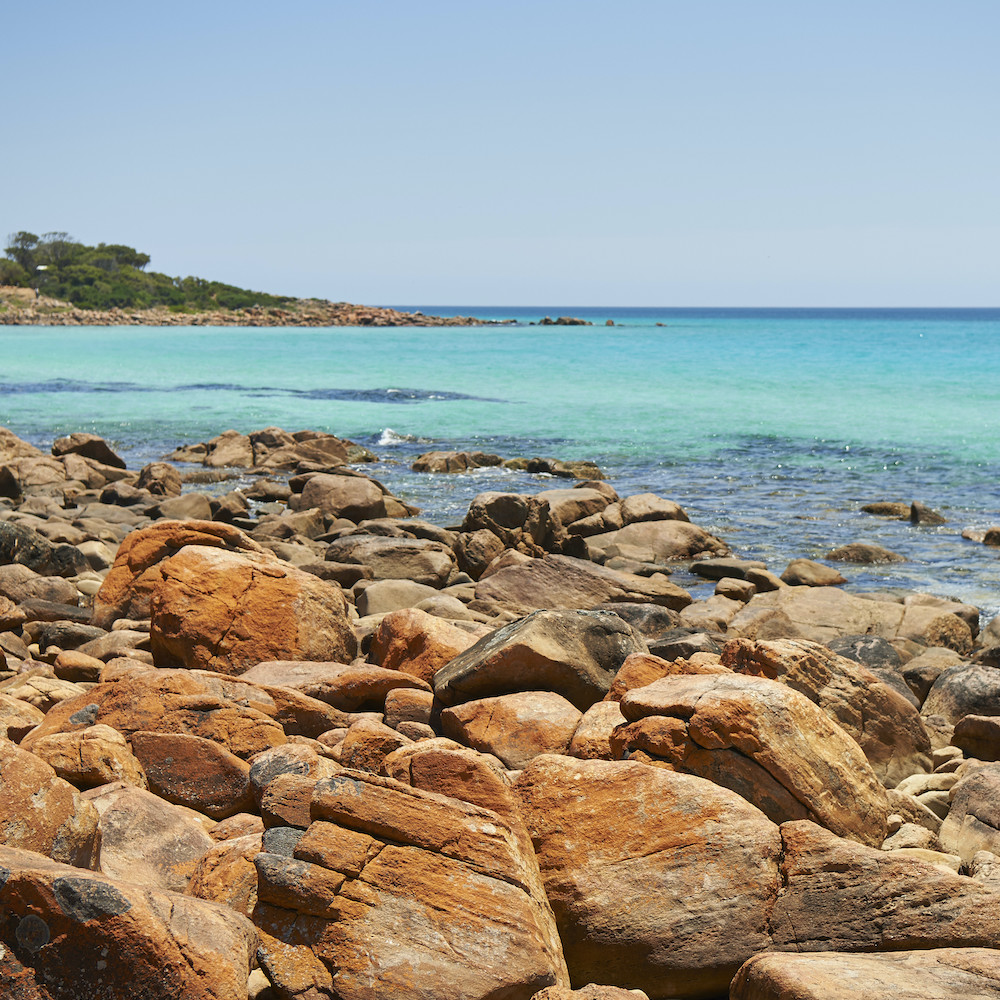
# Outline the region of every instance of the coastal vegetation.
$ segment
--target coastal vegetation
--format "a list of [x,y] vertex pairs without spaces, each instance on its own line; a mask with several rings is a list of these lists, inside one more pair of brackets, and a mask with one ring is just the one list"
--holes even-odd
[[126,245],[100,243],[94,247],[79,242],[65,232],[50,232],[39,236],[25,230],[9,235],[4,257],[0,262],[0,284],[36,290],[41,295],[68,303],[79,309],[97,310],[163,307],[178,312],[196,312],[212,309],[242,309],[256,307],[280,307],[296,301],[291,297],[268,294],[198,277],[173,277],[147,269],[151,256]]

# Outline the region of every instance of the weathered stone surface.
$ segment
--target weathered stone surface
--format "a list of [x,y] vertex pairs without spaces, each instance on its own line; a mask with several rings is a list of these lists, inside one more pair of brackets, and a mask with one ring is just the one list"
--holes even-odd
[[476,587],[476,599],[490,600],[525,611],[544,609],[587,609],[613,601],[655,603],[678,611],[691,603],[691,595],[662,575],[655,577],[643,577],[610,569],[587,561],[567,556],[550,554],[519,565],[502,569],[480,580]]
[[40,575],[70,577],[89,570],[87,560],[75,546],[66,544],[56,545],[34,530],[10,521],[0,521],[0,562],[24,565]]
[[734,972],[747,957],[769,946],[767,915],[779,889],[780,840],[777,828],[752,806],[733,793],[701,779],[631,762],[588,761],[541,755],[522,772],[515,784],[538,856],[542,877],[558,923],[571,978],[576,983],[602,981],[645,990],[651,998],[713,996],[723,993]]
[[35,755],[9,742],[0,742],[0,844],[35,852],[81,868],[92,868],[96,860],[98,816],[93,807],[83,799],[75,788],[57,775],[53,768]]
[[257,902],[257,872],[252,860],[262,849],[262,835],[258,833],[233,837],[216,844],[196,863],[187,886],[186,895],[223,904],[249,918]]
[[989,762],[1000,761],[1000,717],[967,715],[956,724],[953,736],[953,744],[962,750],[967,757]]
[[505,549],[515,549],[529,556],[539,556],[552,547],[561,527],[552,517],[547,501],[533,496],[489,491],[479,494],[472,501],[462,524],[462,531],[469,533],[484,530],[492,532],[502,543]]
[[0,974],[4,995],[17,1000],[71,1000],[78,998],[109,998],[246,1000],[249,968],[258,942],[252,923],[229,908],[174,893],[166,893],[47,860],[29,852],[0,845],[0,869],[5,873],[0,893]]
[[641,751],[679,770],[705,777],[741,794],[776,822],[802,818],[813,819],[836,833],[877,847],[885,839],[888,808],[885,792],[857,744],[827,714],[802,695],[780,683],[760,677],[729,674],[670,676],[629,692],[621,701],[622,712],[631,724],[616,733],[613,745],[622,752]]
[[70,733],[55,733],[39,738],[32,743],[32,752],[51,766],[59,776],[79,788],[90,788],[116,781],[142,788],[147,788],[147,780],[142,766],[130,750],[125,738],[116,730],[106,725],[95,725]]
[[619,667],[630,653],[646,651],[645,641],[618,616],[605,612],[569,611],[538,611],[493,632],[453,659],[434,675],[434,694],[446,705],[496,695],[528,690],[549,690],[560,694],[582,711],[603,697]]
[[387,614],[373,632],[368,660],[382,667],[412,675],[428,682],[432,680],[436,672],[477,641],[477,637],[467,630],[453,625],[437,617],[416,609],[406,609]]
[[943,670],[932,685],[923,704],[922,712],[925,716],[940,715],[954,725],[967,715],[995,716],[1000,714],[1000,669],[977,663],[960,663]]
[[180,474],[173,466],[163,462],[154,462],[146,464],[140,471],[136,483],[136,487],[142,490],[146,490],[154,496],[181,496],[182,484]]
[[645,1000],[649,999],[644,991],[623,989],[619,987],[593,984],[589,984],[578,990],[556,986],[549,987],[535,994],[532,1000]]
[[217,819],[222,819],[253,807],[254,802],[249,783],[249,764],[215,741],[187,734],[138,731],[131,734],[132,751],[143,767],[151,791],[170,802],[188,807]]
[[905,951],[887,954],[863,955],[832,953],[781,954],[771,953],[755,956],[740,968],[730,988],[730,1000],[931,1000],[995,1000],[1000,997],[1000,955],[989,949],[942,948],[925,951]]
[[834,653],[824,646],[803,640],[783,640],[765,641],[735,640],[725,646],[721,662],[738,673],[747,672],[776,679],[802,694],[829,714],[845,732],[857,741],[879,779],[892,788],[908,775],[931,770],[930,740],[916,709],[909,701],[882,683],[863,666]]
[[953,614],[932,607],[907,606],[892,602],[868,600],[844,592],[836,588],[786,586],[777,590],[756,594],[732,620],[729,627],[730,635],[756,639],[799,638],[825,643],[846,635],[870,634],[889,639],[904,637],[913,639],[925,645],[943,645],[958,649],[971,648],[971,633],[966,623]]
[[188,545],[212,546],[229,551],[253,553],[263,557],[268,555],[260,545],[233,526],[211,521],[163,521],[129,534],[121,543],[115,561],[94,601],[94,623],[107,629],[118,618],[149,619],[152,590],[163,580],[157,565]]
[[976,767],[959,781],[951,790],[951,806],[939,832],[939,838],[945,850],[958,855],[966,861],[970,861],[979,850],[1000,853],[1000,764],[990,763]]
[[441,712],[441,729],[444,735],[482,752],[493,754],[511,768],[519,769],[542,753],[565,754],[583,714],[563,697],[550,691],[529,691],[509,694],[464,703]]
[[809,559],[800,558],[792,560],[781,575],[781,580],[789,586],[834,586],[848,582],[836,569]]
[[457,567],[452,549],[443,543],[427,539],[383,536],[367,534],[351,534],[339,538],[330,544],[325,557],[327,561],[359,564],[370,568],[375,579],[390,579],[407,580],[437,588],[444,586]]
[[242,675],[242,679],[284,687],[324,702],[345,713],[361,711],[382,711],[387,692],[400,687],[430,692],[429,684],[417,677],[401,671],[368,664],[276,660],[260,663]]
[[383,770],[385,758],[393,752],[411,743],[413,741],[401,733],[373,719],[360,719],[349,728],[338,749],[338,759],[344,767],[379,775]]
[[601,563],[615,556],[621,556],[649,563],[686,559],[702,559],[729,555],[729,549],[723,541],[690,522],[678,520],[637,521],[618,530],[587,537],[586,542],[590,558]]
[[78,696],[63,702],[48,712],[43,723],[22,741],[26,749],[50,733],[73,732],[101,722],[128,737],[138,731],[185,733],[213,740],[243,759],[269,747],[285,743],[287,738],[280,722],[281,706],[265,688],[211,674],[181,670],[164,671],[148,669],[131,671],[117,680],[99,684]]
[[491,562],[505,551],[503,542],[492,532],[487,529],[458,533],[455,545],[455,553],[459,569],[467,574],[474,580],[478,580]]
[[805,951],[846,951],[899,950],[917,947],[997,947],[1000,937],[1000,911],[997,907],[998,894],[976,881],[929,863],[867,847],[837,837],[808,821],[786,823],[780,828],[784,847],[782,866],[783,886],[771,915],[772,947],[776,950]]
[[109,877],[135,882],[154,889],[183,892],[197,863],[214,844],[207,831],[212,825],[206,817],[192,810],[165,801],[149,791],[129,786],[108,785],[88,792],[88,801],[100,815],[99,863],[96,868]]
[[456,799],[417,790],[387,778],[345,770],[317,785],[313,800],[313,822],[294,847],[294,857],[258,855],[259,899],[279,902],[259,902],[254,919],[262,929],[261,965],[284,993],[338,996],[344,1000],[363,1000],[374,993],[410,1000],[447,996],[473,1000],[501,997],[527,1000],[543,986],[568,982],[554,924],[540,887],[536,864],[498,814]]
[[158,565],[161,578],[150,595],[151,645],[155,662],[236,674],[265,659],[351,660],[356,652],[356,641],[346,617],[346,603],[340,589],[286,564],[252,561],[239,554],[211,547],[189,545]]

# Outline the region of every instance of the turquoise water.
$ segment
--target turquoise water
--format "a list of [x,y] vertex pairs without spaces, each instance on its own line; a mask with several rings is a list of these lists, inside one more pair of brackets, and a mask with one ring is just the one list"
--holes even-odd
[[[550,309],[500,310],[464,307],[450,312],[532,321],[544,315],[578,315],[594,320],[593,327],[396,328],[392,329],[1,328],[0,423],[41,446],[74,429],[105,435],[136,467],[186,441],[206,439],[231,426],[245,431],[268,425],[325,430],[365,443],[384,460],[372,471],[442,524],[459,520],[473,494],[485,488],[542,489],[552,481],[492,470],[465,477],[418,477],[407,470],[413,456],[431,448],[477,448],[502,454],[595,459],[621,493],[650,489],[680,501],[695,520],[721,533],[740,554],[764,559],[778,572],[795,556],[819,557],[845,541],[873,541],[908,556],[910,562],[882,568],[844,568],[852,589],[915,587],[954,595],[995,610],[1000,604],[997,553],[961,538],[961,529],[1000,524],[1000,310],[955,311],[599,310]],[[922,500],[950,518],[940,529],[915,528],[858,513],[860,504],[879,499]]]

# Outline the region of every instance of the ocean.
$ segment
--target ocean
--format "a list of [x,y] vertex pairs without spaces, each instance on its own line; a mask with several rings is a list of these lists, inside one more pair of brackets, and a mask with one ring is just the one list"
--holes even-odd
[[[0,326],[0,423],[44,449],[59,435],[87,430],[104,436],[133,468],[161,457],[179,444],[207,439],[229,428],[247,431],[272,425],[328,431],[367,445],[381,460],[365,469],[438,524],[458,524],[474,494],[490,488],[534,493],[565,481],[491,468],[460,476],[415,475],[409,468],[415,456],[430,449],[472,449],[512,456],[592,459],[621,495],[650,490],[680,502],[694,521],[724,538],[738,556],[763,560],[779,574],[793,557],[823,559],[829,550],[853,541],[872,542],[905,556],[907,562],[876,566],[840,565],[849,590],[918,589],[979,605],[987,620],[1000,612],[1000,551],[962,538],[962,531],[1000,524],[1000,309],[876,310],[498,308],[401,306],[431,314],[517,320],[517,325],[452,328],[81,328]],[[917,527],[864,514],[861,505],[879,500],[922,501],[948,518],[940,527]],[[593,326],[535,326],[543,316],[588,318]],[[703,597],[712,587],[678,570],[675,580]]]

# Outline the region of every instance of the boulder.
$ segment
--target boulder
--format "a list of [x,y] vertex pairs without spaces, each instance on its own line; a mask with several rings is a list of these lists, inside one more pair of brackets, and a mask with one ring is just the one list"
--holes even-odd
[[644,990],[650,998],[715,996],[723,994],[738,965],[770,944],[767,916],[780,887],[780,839],[777,828],[762,813],[734,793],[702,779],[640,764],[539,756],[524,769],[515,783],[563,944],[573,983],[606,982]]
[[180,496],[182,491],[182,483],[180,475],[174,466],[164,462],[153,462],[146,465],[140,470],[136,485],[138,489],[147,491],[154,496]]
[[170,802],[188,807],[218,820],[253,808],[254,801],[249,782],[250,765],[217,742],[188,734],[135,731],[131,736],[132,751],[144,770],[151,791]]
[[230,908],[173,893],[165,893],[51,861],[27,851],[0,845],[0,869],[4,874],[0,895],[0,977],[6,997],[28,999],[137,997],[157,1000],[182,997],[203,1000],[246,1000],[249,971],[258,942],[253,924]]
[[50,733],[72,733],[99,723],[110,726],[127,738],[139,731],[189,734],[218,742],[244,760],[269,747],[285,743],[287,738],[280,722],[283,706],[264,688],[215,675],[187,671],[146,669],[131,671],[117,680],[101,683],[51,709],[42,724],[25,737],[21,744],[27,749]]
[[488,530],[498,538],[506,549],[515,549],[530,556],[540,556],[543,552],[552,548],[561,531],[561,525],[552,518],[548,502],[535,496],[495,492],[484,492],[473,498],[460,530],[467,533]]
[[343,517],[356,523],[364,519],[385,517],[387,512],[383,491],[373,480],[363,476],[318,474],[309,478],[294,505],[297,510],[319,509],[324,516],[332,520]]
[[139,788],[113,784],[92,790],[88,795],[90,804],[100,813],[98,870],[109,877],[135,882],[153,889],[183,892],[198,860],[215,844],[208,833],[211,823],[204,815],[178,805],[170,804],[151,792]]
[[373,633],[368,660],[384,668],[402,672],[431,682],[436,672],[477,642],[477,635],[425,612],[413,608],[392,612],[384,616]]
[[51,450],[53,455],[57,457],[70,454],[80,455],[102,464],[121,469],[126,469],[126,462],[112,450],[105,440],[94,434],[82,432],[76,432],[55,440]]
[[661,574],[653,577],[643,577],[610,569],[587,561],[563,555],[549,554],[521,564],[501,569],[480,580],[475,591],[477,599],[491,601],[525,612],[542,609],[589,609],[612,601],[652,603],[678,611],[691,603],[690,595]]
[[729,549],[723,541],[689,521],[673,520],[640,521],[625,526],[619,530],[585,537],[590,559],[602,563],[616,556],[620,556],[644,563],[666,562],[685,559],[704,559],[729,555]]
[[616,701],[603,701],[593,705],[583,714],[566,751],[567,755],[584,759],[596,759],[611,760],[615,758],[611,747],[611,736],[615,729],[626,722],[619,705]]
[[393,779],[343,769],[317,784],[312,801],[313,822],[292,848],[292,857],[266,853],[256,856],[259,901],[253,916],[263,936],[258,958],[267,975],[283,994],[335,995],[346,1000],[358,1000],[378,994],[405,1000],[433,997],[528,999],[543,986],[568,983],[555,925],[541,888],[536,861],[499,814],[459,800],[411,788]]
[[765,954],[754,956],[740,968],[730,987],[730,1000],[887,1000],[939,998],[994,1000],[1000,997],[1000,955],[991,949],[938,948],[925,951],[904,951],[887,954],[862,955],[837,953]]
[[442,543],[426,539],[382,536],[362,533],[343,536],[331,543],[324,558],[329,562],[358,564],[370,568],[375,579],[405,580],[437,588],[444,587],[457,568],[454,554],[450,547]]
[[412,471],[426,473],[461,473],[477,468],[499,466],[504,462],[500,456],[482,452],[452,451],[439,451],[425,452],[416,458],[411,467]]
[[237,674],[256,663],[271,659],[351,660],[356,652],[356,640],[347,619],[346,602],[339,588],[283,563],[252,560],[241,554],[213,547],[189,545],[157,566],[161,579],[153,588],[150,606],[152,652],[156,663]]
[[977,663],[959,663],[943,670],[934,682],[924,701],[922,712],[925,716],[940,715],[954,726],[967,715],[991,716],[1000,714],[1000,669]]
[[257,665],[243,675],[244,679],[264,684],[275,685],[301,693],[331,706],[343,713],[363,711],[382,711],[387,693],[393,689],[404,688],[430,692],[430,685],[422,679],[396,669],[389,669],[369,664],[347,664],[330,662],[283,661],[268,661]]
[[988,763],[975,768],[952,787],[950,794],[951,806],[938,833],[943,849],[960,856],[964,861],[971,861],[978,851],[1000,852],[1000,764]]
[[94,867],[99,839],[97,830],[99,817],[93,808],[70,783],[59,777],[51,766],[35,755],[9,742],[0,740],[0,844],[43,854],[55,860],[82,868]]
[[824,646],[803,640],[781,640],[767,641],[735,640],[725,645],[721,663],[736,672],[756,674],[778,680],[802,694],[825,711],[840,727],[858,743],[879,779],[888,786],[895,787],[906,776],[931,770],[930,740],[916,708],[905,698],[881,682],[863,666],[834,653]]
[[619,617],[607,612],[547,610],[535,612],[491,633],[454,658],[434,675],[434,694],[445,705],[513,692],[546,690],[560,694],[582,711],[605,695],[617,670],[631,652],[645,652],[647,646],[641,636]]
[[14,743],[20,743],[24,736],[44,719],[44,714],[38,707],[6,693],[0,693],[0,736]]
[[904,606],[894,602],[870,600],[827,587],[786,586],[777,590],[757,593],[731,621],[729,627],[730,635],[756,639],[801,638],[824,644],[846,635],[869,634],[888,639],[909,638],[926,645],[948,646],[961,652],[972,648],[971,631],[966,623],[955,615],[929,606]]
[[1000,761],[1000,717],[967,715],[956,724],[952,740],[953,744],[964,752],[965,756],[988,762]]
[[355,605],[361,617],[385,614],[413,607],[422,601],[439,594],[437,588],[403,579],[385,579],[369,582],[361,589],[356,590]]
[[790,586],[837,586],[848,581],[835,569],[809,559],[800,558],[792,560],[781,575],[781,581]]
[[890,951],[921,947],[996,947],[1000,941],[1000,911],[996,910],[997,893],[979,882],[930,863],[865,846],[837,837],[808,820],[783,824],[780,830],[784,849],[782,864],[783,887],[771,914],[772,950],[798,951]]
[[198,898],[222,904],[249,918],[257,902],[257,872],[252,860],[262,849],[262,833],[251,833],[226,839],[212,847],[197,863],[188,882],[186,894]]
[[466,702],[441,712],[441,731],[446,736],[482,752],[493,754],[511,769],[520,769],[537,756],[544,753],[565,754],[582,717],[582,713],[563,697],[550,691],[526,691]]
[[141,763],[132,753],[124,737],[116,730],[106,725],[94,725],[69,733],[53,733],[33,741],[32,752],[51,766],[61,778],[82,789],[95,787],[116,781],[142,788],[147,788],[147,780]]
[[454,549],[458,566],[461,571],[466,573],[474,580],[478,580],[490,563],[505,551],[504,544],[493,532],[485,528],[468,532],[459,532]]
[[43,576],[72,577],[89,570],[89,565],[85,557],[75,546],[66,544],[55,545],[38,532],[10,521],[0,521],[0,563],[23,565]]
[[217,547],[232,552],[245,552],[268,558],[269,554],[253,540],[234,527],[217,522],[205,521],[163,521],[131,533],[122,541],[113,564],[94,600],[93,623],[107,629],[119,618],[149,619],[151,592],[162,580],[158,565],[188,545]]
[[859,564],[885,564],[902,562],[906,561],[906,557],[877,545],[866,543],[850,543],[826,553],[825,558],[829,560]]
[[885,839],[888,807],[885,791],[855,741],[806,697],[778,682],[761,677],[723,673],[666,677],[625,694],[620,707],[629,724],[616,732],[612,745],[621,754],[640,752],[672,768],[705,777],[744,796],[776,822],[804,818],[812,819],[836,833],[877,847]]

